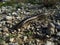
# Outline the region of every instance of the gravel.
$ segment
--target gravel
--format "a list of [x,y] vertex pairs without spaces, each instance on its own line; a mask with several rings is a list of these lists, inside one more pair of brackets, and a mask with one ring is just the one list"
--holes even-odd
[[[25,4],[22,3],[22,6],[20,8],[16,8],[16,6],[5,6],[3,5],[0,9],[0,16],[1,14],[0,23],[0,37],[4,38],[1,40],[5,41],[5,44],[4,45],[6,44],[11,45],[60,45],[59,41],[60,43],[60,4],[56,4],[54,8],[52,7],[48,7],[48,8],[43,5],[44,4],[39,5],[35,4],[37,5],[29,4],[31,3]],[[21,24],[24,23],[21,27],[20,28],[20,24]],[[35,16],[37,16],[37,18],[33,18]],[[34,19],[32,21],[31,17],[32,18]],[[17,29],[14,29],[15,27]],[[43,16],[38,16],[41,15]],[[29,18],[29,22],[28,20]],[[12,28],[13,26],[14,28]]]

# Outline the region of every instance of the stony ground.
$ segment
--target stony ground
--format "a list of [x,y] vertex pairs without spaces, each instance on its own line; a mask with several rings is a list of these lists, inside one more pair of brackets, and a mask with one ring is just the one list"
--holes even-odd
[[[34,5],[29,3],[27,4],[22,3],[20,4],[22,6],[18,7],[20,5],[17,4],[16,4],[13,6],[4,6],[0,7],[0,45],[60,45],[60,4],[58,3],[52,7],[46,7],[42,4],[40,5],[36,4]],[[38,16],[36,18],[32,18],[35,16]],[[22,25],[23,26],[20,25],[21,23]],[[14,25],[14,29],[13,27]]]

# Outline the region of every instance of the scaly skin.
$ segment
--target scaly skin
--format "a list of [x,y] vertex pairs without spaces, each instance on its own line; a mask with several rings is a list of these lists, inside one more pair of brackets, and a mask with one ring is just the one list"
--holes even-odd
[[44,20],[46,18],[45,15],[34,15],[36,16],[32,16],[28,18],[24,19],[14,26],[11,28],[17,30],[19,28],[23,27],[23,25],[25,25],[29,23],[31,21],[39,18],[41,21],[43,17]]

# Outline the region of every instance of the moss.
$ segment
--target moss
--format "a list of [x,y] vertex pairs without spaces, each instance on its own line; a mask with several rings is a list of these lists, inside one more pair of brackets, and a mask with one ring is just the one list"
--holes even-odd
[[58,0],[44,0],[42,1],[45,6],[52,6],[56,4],[56,3],[60,1]]
[[1,3],[0,1],[0,8],[3,4],[2,1]]
[[9,37],[12,38],[15,36],[12,34],[10,34]]
[[28,3],[36,4],[40,4],[41,2],[41,0],[27,0]]
[[3,43],[4,39],[3,37],[0,37],[0,44]]
[[15,6],[13,5],[18,3],[13,1],[9,1],[4,3],[2,2],[0,2],[0,7],[3,6]]
[[30,31],[29,34],[30,36],[33,35],[33,32]]
[[32,36],[33,34],[34,33],[30,31],[28,32],[24,32],[25,35]]

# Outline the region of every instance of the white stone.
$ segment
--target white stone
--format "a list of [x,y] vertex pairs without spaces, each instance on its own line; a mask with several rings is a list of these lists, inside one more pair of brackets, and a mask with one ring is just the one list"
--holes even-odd
[[8,20],[12,20],[12,16],[6,16],[7,21]]
[[2,6],[2,11],[5,11],[6,9],[6,7]]
[[7,34],[6,32],[6,36],[9,36],[8,32]]
[[13,42],[14,38],[10,38],[10,41]]
[[2,24],[0,24],[0,27],[2,27]]
[[37,30],[39,30],[38,28]]
[[17,43],[9,43],[9,45],[20,45]]
[[7,13],[10,15],[11,15],[11,13]]
[[58,19],[57,21],[58,25],[60,25],[60,21]]
[[40,42],[39,38],[38,40],[37,38],[37,42]]
[[0,8],[0,13],[2,13],[1,9]]
[[21,30],[22,29],[18,29],[19,33]]
[[29,14],[31,13],[29,12],[25,12],[24,10],[24,14],[28,15]]
[[42,11],[43,10],[39,10],[40,14]]
[[18,8],[18,11],[22,10]]
[[12,15],[17,15],[17,13],[15,12],[13,12]]
[[48,13],[45,13],[45,15],[48,15]]
[[30,27],[30,25],[28,25],[27,29],[31,28]]
[[17,19],[21,19],[21,17],[16,17]]
[[1,31],[3,29],[1,28],[0,28]]
[[58,32],[57,35],[60,36],[60,32]]
[[54,43],[50,41],[47,41],[45,45],[54,45]]
[[52,27],[54,27],[56,26],[52,23],[50,23]]
[[27,37],[28,36],[24,36],[24,41],[26,41]]
[[4,31],[8,31],[8,28],[6,27],[3,28]]
[[34,28],[35,27],[31,27],[33,31]]
[[5,25],[5,21],[1,21],[3,22],[3,25]]
[[54,28],[51,28],[51,34],[54,34],[54,30],[55,32]]
[[7,23],[12,24],[12,21],[6,21]]

